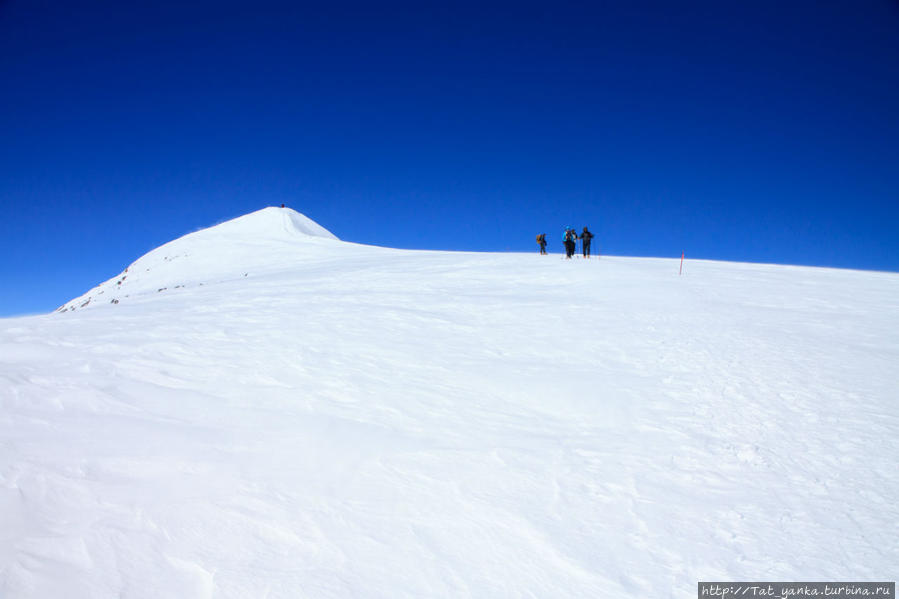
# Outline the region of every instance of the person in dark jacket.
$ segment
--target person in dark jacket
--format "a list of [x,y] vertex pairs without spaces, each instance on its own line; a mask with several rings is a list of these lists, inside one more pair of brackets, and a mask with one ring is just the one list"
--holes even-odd
[[567,226],[563,237],[564,243],[566,250],[566,258],[570,259],[574,255],[575,251],[577,235],[574,229]]
[[540,255],[547,255],[546,248],[546,234],[542,233],[537,235],[536,240],[540,247]]
[[590,256],[591,241],[594,236],[588,229],[589,228],[585,226],[580,237],[578,237],[582,240],[583,258],[589,258]]

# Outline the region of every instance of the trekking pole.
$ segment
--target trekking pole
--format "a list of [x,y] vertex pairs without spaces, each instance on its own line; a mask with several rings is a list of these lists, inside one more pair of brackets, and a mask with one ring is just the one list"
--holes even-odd
[[684,253],[682,250],[682,254],[680,263],[679,276],[682,275],[682,270],[684,257]]

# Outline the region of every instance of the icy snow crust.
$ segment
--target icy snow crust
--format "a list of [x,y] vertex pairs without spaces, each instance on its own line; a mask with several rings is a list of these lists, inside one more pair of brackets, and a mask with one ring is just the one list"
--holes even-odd
[[615,258],[563,261],[558,255],[415,252],[352,245],[298,226],[295,215],[272,210],[245,218],[262,229],[249,234],[240,219],[169,243],[131,265],[117,304],[92,300],[89,310],[0,321],[0,596],[5,598],[588,597],[694,597],[698,580],[893,580],[899,563],[899,463],[896,366],[899,362],[899,275],[733,263],[687,262],[680,278],[676,260]]

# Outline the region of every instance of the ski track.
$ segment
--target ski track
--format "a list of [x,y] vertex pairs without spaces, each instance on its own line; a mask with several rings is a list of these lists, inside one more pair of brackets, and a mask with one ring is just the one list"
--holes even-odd
[[696,261],[677,277],[677,260],[614,258],[566,261],[532,255],[408,252],[363,247],[325,239],[314,242],[295,262],[215,281],[175,281],[166,292],[137,293],[118,304],[57,315],[0,320],[0,597],[29,597],[483,597],[694,596],[697,580],[887,580],[899,562],[896,365],[899,361],[899,275]]

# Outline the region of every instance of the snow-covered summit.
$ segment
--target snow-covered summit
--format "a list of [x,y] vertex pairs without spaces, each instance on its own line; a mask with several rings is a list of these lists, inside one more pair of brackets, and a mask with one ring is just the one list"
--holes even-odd
[[286,264],[318,254],[339,239],[331,232],[299,212],[289,208],[268,207],[180,237],[149,252],[130,265],[121,273],[60,307],[57,311],[64,312],[101,304],[117,304],[132,297],[193,285],[203,285],[249,275],[251,270],[256,274],[284,268]]
[[299,236],[321,237],[335,240],[339,239],[329,231],[304,215],[290,208],[268,207],[236,218],[183,237],[176,241],[199,236],[206,237],[219,236],[237,239],[247,238],[252,239],[295,238]]

